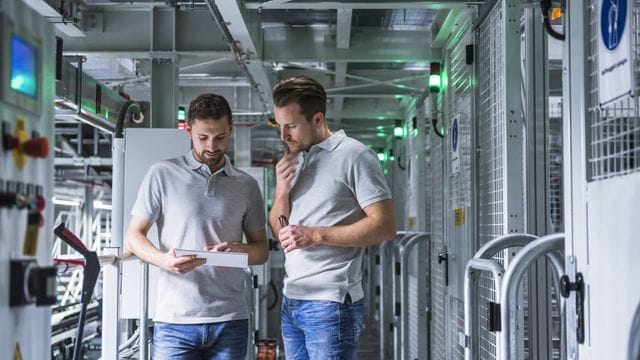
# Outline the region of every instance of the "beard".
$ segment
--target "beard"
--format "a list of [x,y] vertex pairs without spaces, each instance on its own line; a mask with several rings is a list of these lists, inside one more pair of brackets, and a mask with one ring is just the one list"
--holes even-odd
[[286,145],[288,146],[289,152],[296,154],[297,153],[303,150],[304,150],[302,145],[300,143],[296,142],[287,142]]
[[215,151],[212,153],[216,156],[213,157],[207,156],[208,151],[202,151],[201,153],[197,154],[200,162],[207,165],[210,168],[214,168],[220,164],[224,159],[224,153],[223,153],[219,151]]

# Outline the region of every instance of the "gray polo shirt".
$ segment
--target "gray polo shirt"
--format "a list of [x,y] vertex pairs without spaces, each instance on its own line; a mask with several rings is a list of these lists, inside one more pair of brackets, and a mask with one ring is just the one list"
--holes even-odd
[[[291,206],[290,224],[298,224],[308,226],[328,226],[352,224],[366,217],[363,208],[380,201],[392,198],[376,154],[360,142],[346,136],[344,131],[338,131],[322,142],[311,147],[308,152],[301,152],[298,156],[298,171],[290,194]],[[317,245],[312,247],[293,251],[286,254],[285,266],[286,272],[284,291],[286,296],[293,299],[310,300],[326,300],[343,302],[348,291],[353,301],[357,301],[363,297],[361,264],[364,247],[342,247],[322,245]]]
[[[155,222],[158,228],[159,247],[164,253],[173,248],[200,249],[222,242],[241,242],[244,234],[265,229],[264,204],[257,181],[246,173],[232,166],[227,156],[223,168],[211,175],[209,167],[195,160],[191,151],[183,156],[159,162],[151,166],[141,185],[131,215]],[[164,322],[185,324],[218,322],[248,318],[248,307],[245,300],[244,281],[246,277],[243,269],[210,266],[205,265],[183,275],[161,270],[158,279],[155,320]]]

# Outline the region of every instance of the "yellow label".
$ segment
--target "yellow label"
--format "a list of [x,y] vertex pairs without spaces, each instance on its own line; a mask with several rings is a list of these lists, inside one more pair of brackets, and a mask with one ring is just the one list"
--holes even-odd
[[26,228],[23,247],[23,254],[26,256],[35,256],[37,249],[37,243],[39,232],[39,224],[28,224]]
[[455,210],[454,208],[454,225],[456,226],[460,226],[464,224],[465,222],[465,220],[464,209],[460,208],[456,208]]
[[16,127],[14,135],[17,138],[20,145],[18,148],[12,150],[13,158],[17,168],[21,170],[26,166],[27,160],[27,156],[22,150],[22,145],[27,139],[27,134],[25,130],[25,120],[21,117],[16,117]]
[[21,352],[20,348],[19,343],[16,343],[16,345],[13,356],[13,360],[22,360],[23,358],[21,354]]
[[553,21],[562,17],[563,13],[562,14],[562,9],[558,7],[555,7],[551,9],[550,19]]
[[413,228],[416,224],[416,218],[414,217],[409,217],[408,222],[408,226],[410,229],[414,229]]

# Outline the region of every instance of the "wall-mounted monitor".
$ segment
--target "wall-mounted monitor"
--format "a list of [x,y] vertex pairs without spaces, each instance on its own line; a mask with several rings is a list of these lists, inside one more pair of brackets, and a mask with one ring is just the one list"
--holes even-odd
[[37,51],[35,47],[20,37],[14,34],[11,38],[10,88],[19,93],[35,98],[37,97],[38,84],[37,77]]
[[1,23],[1,48],[0,96],[1,100],[24,110],[37,114],[41,113],[42,103],[42,41],[31,32],[14,24],[10,19],[3,15],[0,19]]

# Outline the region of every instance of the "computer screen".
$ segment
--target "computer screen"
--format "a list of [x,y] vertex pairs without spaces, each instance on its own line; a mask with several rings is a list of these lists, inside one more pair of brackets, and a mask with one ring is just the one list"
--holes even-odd
[[11,73],[10,88],[17,92],[36,98],[37,96],[37,52],[36,48],[23,39],[13,34],[11,40],[11,65],[10,69]]

